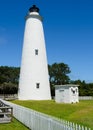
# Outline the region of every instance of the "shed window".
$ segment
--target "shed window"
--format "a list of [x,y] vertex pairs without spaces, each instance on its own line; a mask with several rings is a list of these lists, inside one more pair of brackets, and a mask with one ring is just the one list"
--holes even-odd
[[59,90],[59,92],[64,92],[64,90]]

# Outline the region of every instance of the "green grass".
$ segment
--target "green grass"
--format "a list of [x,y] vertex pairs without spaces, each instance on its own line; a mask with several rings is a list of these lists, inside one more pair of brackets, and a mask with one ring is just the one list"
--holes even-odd
[[13,121],[11,123],[1,124],[0,125],[0,130],[30,130],[22,124],[20,122],[13,118]]
[[80,103],[74,104],[60,104],[56,103],[53,101],[22,101],[16,100],[11,102],[30,108],[36,110],[40,112],[45,113],[49,115],[50,115],[66,120],[79,124],[89,127],[93,129],[93,100],[83,101],[78,102]]

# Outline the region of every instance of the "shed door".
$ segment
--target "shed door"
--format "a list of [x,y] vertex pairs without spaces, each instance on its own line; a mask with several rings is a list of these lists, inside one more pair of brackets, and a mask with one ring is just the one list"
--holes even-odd
[[64,90],[59,90],[60,96],[60,102],[64,102]]

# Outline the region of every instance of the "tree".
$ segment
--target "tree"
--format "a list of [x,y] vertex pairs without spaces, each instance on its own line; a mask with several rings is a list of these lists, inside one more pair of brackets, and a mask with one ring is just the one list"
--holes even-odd
[[0,69],[0,94],[13,94],[17,93],[18,89],[19,74],[20,68],[16,67],[1,66]]
[[18,86],[16,84],[12,83],[3,83],[2,86],[2,92],[1,90],[2,93],[0,94],[16,94],[18,90]]
[[15,67],[1,66],[0,69],[0,83],[8,82],[7,83],[9,82],[14,83],[16,83],[17,85],[19,78],[19,73],[20,69],[16,67]]
[[93,83],[87,83],[83,80],[84,81],[78,80],[74,80],[76,81],[71,81],[72,84],[76,84],[79,85],[79,96],[93,96]]
[[49,70],[50,82],[51,82],[58,85],[62,84],[66,84],[69,83],[70,78],[69,77],[67,74],[69,74],[71,72],[67,64],[61,63],[53,63],[55,64],[49,65]]
[[70,69],[67,64],[61,63],[55,63],[51,65],[48,65],[49,71],[49,77],[51,88],[52,95],[54,95],[54,85],[66,84],[69,83],[70,79],[68,75],[71,71],[70,70]]

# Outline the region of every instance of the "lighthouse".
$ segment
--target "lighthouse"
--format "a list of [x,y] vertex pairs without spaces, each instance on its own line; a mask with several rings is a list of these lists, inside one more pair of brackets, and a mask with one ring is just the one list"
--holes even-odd
[[21,66],[20,75],[19,83],[18,98],[20,100],[49,100],[51,99],[50,88],[49,80],[48,69],[47,59],[46,52],[45,42],[44,33],[42,22],[43,19],[42,18],[39,13],[39,8],[34,5],[29,9],[28,15],[26,17],[26,21],[24,35],[23,45],[22,56]]

